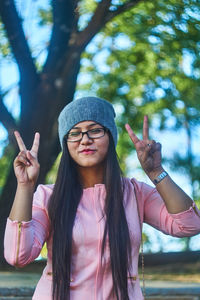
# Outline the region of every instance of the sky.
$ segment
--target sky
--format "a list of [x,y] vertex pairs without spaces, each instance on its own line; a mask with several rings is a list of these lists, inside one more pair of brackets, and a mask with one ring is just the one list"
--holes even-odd
[[[31,46],[34,50],[34,55],[38,57],[42,63],[46,56],[46,51],[42,49],[45,42],[46,44],[50,33],[50,29],[38,30],[37,21],[34,8],[38,1],[27,0],[27,2],[20,0],[17,2],[19,11],[23,12],[27,19],[25,26],[27,37],[32,36],[31,42]],[[18,87],[17,83],[19,78],[18,70],[16,64],[11,61],[7,62],[1,60],[0,67],[0,85],[3,92],[12,87],[11,92],[4,98],[4,102],[9,110],[13,115],[15,117],[19,116],[20,110],[20,102],[18,92]],[[179,130],[179,132],[172,133],[171,131],[164,131],[160,132],[156,127],[156,118],[153,124],[153,128],[150,129],[152,138],[161,143],[163,156],[168,157],[172,156],[177,149],[182,149],[184,152],[186,148],[186,138],[184,130]],[[151,252],[162,251],[177,251],[181,250],[182,245],[178,243],[176,238],[169,237],[145,225],[143,230],[148,233],[152,242]],[[130,177],[134,177],[147,183],[151,184],[150,180],[145,175],[138,167],[138,162],[136,157],[130,156],[127,161],[129,168],[128,174]],[[191,187],[189,183],[189,179],[185,175],[178,172],[171,172],[169,166],[165,165],[166,169],[171,175],[174,180],[191,196]],[[0,158],[4,147],[7,142],[7,132],[0,122]],[[193,141],[193,146],[194,153],[199,153],[200,126],[195,133],[196,137]],[[200,241],[199,236],[192,238],[191,247],[194,250],[200,250]],[[186,54],[184,67],[186,73],[190,72],[191,57]],[[40,1],[40,6],[47,6],[48,1],[44,0]],[[98,59],[100,64],[104,58],[100,56]],[[77,96],[81,96],[81,94],[77,92]],[[162,243],[158,242],[162,239]],[[80,76],[79,80],[82,80]]]

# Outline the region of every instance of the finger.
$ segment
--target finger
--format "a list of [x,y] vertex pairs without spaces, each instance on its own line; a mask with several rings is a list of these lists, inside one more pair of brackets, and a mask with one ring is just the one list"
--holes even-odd
[[143,153],[142,158],[143,156],[143,161],[146,161],[151,154],[152,148],[151,150],[151,146],[145,145],[147,146],[143,148]]
[[160,143],[156,143],[155,147],[155,151],[161,151],[162,145]]
[[27,151],[26,147],[21,137],[19,132],[18,131],[14,131],[14,133],[17,143],[19,147],[20,151]]
[[129,124],[125,124],[125,127],[134,145],[139,141],[140,141],[136,135],[134,133],[131,128]]
[[27,157],[30,162],[32,165],[37,164],[38,164],[38,162],[37,158],[32,155],[30,151],[27,151]]
[[38,150],[39,148],[40,134],[37,132],[36,131],[33,143],[31,150],[31,152],[33,152],[37,157]]
[[16,159],[16,163],[20,162],[21,163],[25,165],[30,166],[30,162],[28,160],[24,151],[23,151],[19,153]]
[[153,141],[150,141],[150,143],[148,143],[145,149],[146,152],[150,154],[150,155],[155,153],[156,152],[161,152],[161,145],[160,143],[156,143],[153,139]]
[[148,116],[146,115],[144,116],[143,127],[143,140],[148,140],[149,138],[149,129],[148,120]]
[[30,151],[27,151],[27,157],[28,159],[31,163],[32,165],[36,160],[36,158],[32,155]]
[[146,142],[146,146],[152,148],[152,145],[153,147],[156,143],[155,140],[147,140]]

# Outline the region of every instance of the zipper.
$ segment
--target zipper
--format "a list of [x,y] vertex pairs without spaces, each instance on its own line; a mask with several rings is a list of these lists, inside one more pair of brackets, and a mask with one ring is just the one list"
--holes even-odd
[[21,231],[22,223],[20,220],[18,223],[18,233],[17,246],[16,261],[15,265],[16,264],[17,267],[18,263],[19,249],[20,245]]

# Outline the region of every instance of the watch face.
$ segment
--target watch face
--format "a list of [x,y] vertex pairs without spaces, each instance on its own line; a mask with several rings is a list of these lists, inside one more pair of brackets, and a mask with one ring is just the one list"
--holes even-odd
[[154,181],[155,185],[156,184],[158,183],[168,175],[167,172],[164,171],[159,175],[158,176]]

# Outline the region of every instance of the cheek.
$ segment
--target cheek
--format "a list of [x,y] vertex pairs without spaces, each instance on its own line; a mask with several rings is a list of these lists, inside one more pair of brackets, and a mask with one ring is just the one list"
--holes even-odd
[[107,136],[107,138],[101,146],[101,153],[104,158],[105,158],[106,154],[107,155],[109,144],[109,139]]

